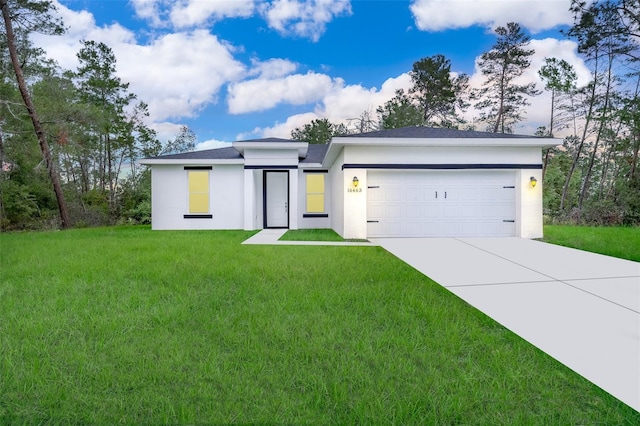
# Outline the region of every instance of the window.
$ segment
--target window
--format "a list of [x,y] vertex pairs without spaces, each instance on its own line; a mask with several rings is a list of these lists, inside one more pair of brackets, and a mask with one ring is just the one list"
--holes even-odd
[[209,171],[192,171],[194,170],[188,172],[189,207],[189,214],[205,214],[209,213]]
[[325,174],[306,174],[306,211],[309,213],[325,213]]

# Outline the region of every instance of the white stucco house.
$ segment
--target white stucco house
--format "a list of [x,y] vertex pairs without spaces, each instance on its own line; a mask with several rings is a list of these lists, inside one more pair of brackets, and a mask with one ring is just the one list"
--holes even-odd
[[539,239],[543,232],[542,203],[542,149],[558,145],[558,140],[528,136],[421,127],[408,127],[332,138],[328,145],[317,145],[284,139],[270,138],[234,142],[231,147],[155,157],[142,160],[152,170],[152,228],[156,230],[220,229],[307,228],[331,228],[345,238],[362,239],[376,237],[459,237],[510,236]]

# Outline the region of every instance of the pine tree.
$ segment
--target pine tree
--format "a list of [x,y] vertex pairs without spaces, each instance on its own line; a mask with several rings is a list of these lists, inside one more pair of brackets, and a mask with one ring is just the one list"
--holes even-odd
[[25,77],[23,69],[26,58],[20,58],[19,46],[28,45],[28,36],[35,32],[54,35],[62,34],[64,29],[61,21],[54,18],[52,14],[55,10],[55,5],[50,1],[40,1],[36,0],[27,2],[18,1],[0,0],[0,7],[3,17],[6,41],[13,69],[21,96],[31,121],[52,183],[58,206],[61,222],[61,227],[65,229],[71,226],[66,203],[56,165],[49,146],[44,128],[34,105]]
[[514,124],[523,120],[524,108],[529,105],[527,97],[539,94],[535,87],[535,83],[521,84],[516,84],[515,80],[525,72],[530,66],[530,57],[534,54],[534,50],[527,48],[531,38],[523,32],[519,24],[511,22],[505,27],[499,27],[495,29],[498,39],[491,50],[482,54],[479,65],[483,75],[487,78],[482,88],[473,94],[473,98],[479,100],[474,106],[481,111],[480,119],[488,123],[489,129],[496,133],[512,133]]

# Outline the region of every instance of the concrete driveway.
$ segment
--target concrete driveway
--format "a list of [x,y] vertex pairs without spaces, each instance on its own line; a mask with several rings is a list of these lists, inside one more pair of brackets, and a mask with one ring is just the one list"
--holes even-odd
[[525,239],[513,238],[386,238],[373,241],[443,286],[453,293],[584,377],[640,412],[640,263],[610,257]]

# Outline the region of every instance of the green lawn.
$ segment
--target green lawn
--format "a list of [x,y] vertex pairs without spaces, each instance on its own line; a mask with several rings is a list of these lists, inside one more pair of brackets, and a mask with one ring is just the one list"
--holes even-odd
[[378,247],[240,246],[250,232],[153,231],[140,227],[73,230],[61,232],[0,234],[0,424],[216,424],[227,423],[314,424],[451,424],[498,425],[639,424],[640,415],[546,355]]
[[300,229],[298,230],[289,230],[279,239],[285,241],[318,241],[341,242],[346,241],[332,229]]
[[621,258],[640,262],[640,227],[599,227],[579,226],[545,225],[544,230],[544,237],[543,241],[564,246],[570,247]]

